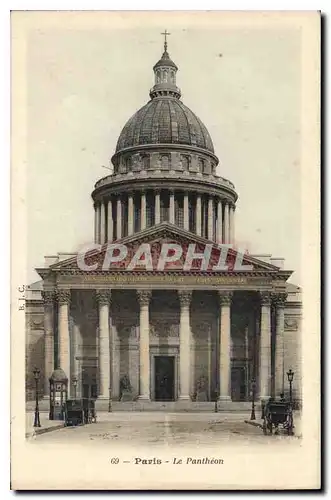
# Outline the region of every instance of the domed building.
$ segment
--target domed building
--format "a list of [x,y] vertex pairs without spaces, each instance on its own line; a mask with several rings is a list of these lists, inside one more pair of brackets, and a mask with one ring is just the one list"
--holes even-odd
[[92,194],[94,213],[94,245],[83,252],[46,257],[45,266],[37,270],[43,281],[30,289],[27,304],[27,394],[32,363],[40,366],[44,382],[44,401],[49,395],[48,377],[57,368],[63,369],[69,380],[69,395],[94,396],[100,409],[107,409],[110,399],[118,410],[130,406],[134,408],[211,409],[217,400],[220,409],[250,406],[253,380],[255,396],[261,400],[288,390],[286,372],[290,368],[296,372],[295,397],[300,400],[300,341],[301,301],[299,288],[286,282],[293,272],[284,269],[284,261],[268,256],[241,255],[235,246],[235,210],[238,197],[233,182],[216,174],[218,161],[209,132],[201,119],[182,102],[180,89],[177,85],[177,66],[171,59],[165,42],[161,59],[153,66],[154,84],[149,93],[150,100],[132,115],[122,129],[112,158],[113,172],[96,183]]

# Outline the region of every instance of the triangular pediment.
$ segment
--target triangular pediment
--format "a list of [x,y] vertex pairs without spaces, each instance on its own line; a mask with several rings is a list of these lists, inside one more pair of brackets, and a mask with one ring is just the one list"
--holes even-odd
[[[94,249],[82,252],[78,252],[78,256],[65,260],[50,267],[53,271],[77,270],[96,271],[141,271],[189,271],[224,272],[226,267],[228,271],[258,271],[277,272],[280,268],[252,257],[248,254],[242,254],[235,250],[226,248],[167,222],[160,224],[126,237],[114,242],[105,244]],[[199,257],[204,255],[204,261]]]

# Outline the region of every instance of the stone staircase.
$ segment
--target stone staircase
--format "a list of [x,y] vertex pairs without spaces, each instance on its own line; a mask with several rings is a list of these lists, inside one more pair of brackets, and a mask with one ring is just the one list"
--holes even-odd
[[[111,406],[113,412],[138,412],[142,411],[153,412],[163,412],[167,413],[186,412],[206,412],[211,413],[215,412],[215,402],[203,402],[181,401],[166,402],[158,401],[152,401],[148,402],[140,401],[125,402],[113,401]],[[251,408],[251,403],[247,402],[232,402],[222,403],[218,402],[217,407],[217,412],[238,412],[249,413]],[[100,406],[97,404],[98,411],[108,410],[108,404]],[[257,412],[259,409],[256,405]]]
[[[215,412],[215,402],[203,402],[181,401],[166,402],[162,401],[152,401],[148,402],[142,401],[132,401],[128,402],[112,401],[111,408],[113,412],[141,412],[145,411],[150,412],[163,412],[167,413],[186,412],[207,412],[211,413]],[[251,409],[251,402],[217,402],[217,412],[236,412],[249,413]],[[96,411],[108,411],[108,400],[96,400]],[[39,403],[40,412],[49,411],[49,400],[41,400]],[[34,411],[35,407],[35,403],[29,400],[26,404],[26,411]],[[260,406],[257,402],[255,406],[256,412],[260,411]]]

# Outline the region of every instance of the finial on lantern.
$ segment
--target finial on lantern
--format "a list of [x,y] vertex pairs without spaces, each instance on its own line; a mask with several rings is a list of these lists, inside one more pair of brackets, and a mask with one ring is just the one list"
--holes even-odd
[[171,34],[172,33],[167,32],[167,29],[165,29],[165,32],[162,32],[161,35],[164,35],[165,39],[164,44],[164,51],[167,52],[167,36]]

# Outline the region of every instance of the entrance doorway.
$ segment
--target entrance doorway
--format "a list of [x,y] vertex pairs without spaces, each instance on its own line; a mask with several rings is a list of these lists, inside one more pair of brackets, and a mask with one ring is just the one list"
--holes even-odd
[[246,374],[245,367],[239,366],[237,367],[232,367],[231,372],[231,397],[232,401],[246,401]]
[[155,370],[154,374],[155,380],[155,400],[160,401],[174,401],[175,362],[175,356],[155,356],[154,361]]

